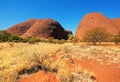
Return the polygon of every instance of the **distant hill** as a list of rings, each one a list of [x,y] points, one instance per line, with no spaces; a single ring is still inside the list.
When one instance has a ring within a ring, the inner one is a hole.
[[[112,34],[117,34],[120,30],[120,18],[116,19],[110,19],[103,15],[103,14],[96,12],[94,13],[90,13],[84,16],[82,20],[78,26],[78,27],[75,34],[76,39],[81,39],[83,37],[87,30],[89,30],[95,27],[100,27],[104,28],[109,32]]]
[[[40,19],[42,20],[34,19],[30,19],[26,21],[19,24],[17,24],[11,27],[6,30],[8,33],[18,35],[16,36],[27,37],[37,37],[44,38],[44,39],[49,37],[53,37],[57,39],[68,39],[68,34],[72,34],[72,32],[70,31],[65,30],[57,21],[50,19]]]
[[[68,34],[72,34],[72,32],[64,29],[60,24],[60,23],[52,19],[50,19],[46,18],[48,19],[40,19],[42,20],[36,19],[30,19],[26,21],[15,25],[11,27],[6,30],[8,33],[18,35],[16,36],[27,37],[39,37],[45,39],[49,37],[53,37],[57,39],[68,39]],[[78,26],[76,31],[75,36],[76,39],[80,39],[85,35],[86,31],[91,29],[95,27],[98,27],[103,28],[110,33],[114,35],[118,33],[120,30],[120,18],[110,19],[102,14],[103,13],[93,12],[95,13],[90,13],[84,16],[82,20]]]

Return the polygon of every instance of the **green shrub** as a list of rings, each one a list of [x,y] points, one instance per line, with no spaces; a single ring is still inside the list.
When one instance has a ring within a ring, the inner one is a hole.
[[[64,39],[62,39],[57,42],[60,44],[64,44],[66,40]]]
[[[8,37],[11,35],[9,34],[8,33],[4,31],[0,31],[0,40],[1,42],[5,42],[8,41]]]
[[[22,41],[23,42],[27,43],[26,42],[33,44],[37,42],[40,42],[41,41],[39,37],[25,37],[27,38],[23,38]]]
[[[15,35],[7,33],[6,31],[0,31],[0,42],[7,42],[5,41],[14,42],[18,42],[22,40],[23,39]]]
[[[68,34],[68,40],[72,40],[74,37],[72,34]]]
[[[64,39],[58,40],[60,39],[56,39],[53,37],[49,37],[48,40],[48,42],[53,43],[57,44],[55,43],[61,44],[65,43],[66,40]]]
[[[59,43],[59,40],[58,39],[54,39],[52,43],[56,43],[54,44]]]
[[[48,37],[48,41],[51,43],[53,43],[55,38],[53,37]]]
[[[31,37],[24,37],[26,38],[22,38],[22,42],[26,43],[27,42],[29,41]]]
[[[42,41],[39,39],[41,38],[35,37],[31,38],[28,40],[28,43],[34,44],[34,43]]]
[[[22,38],[19,37],[15,35],[11,35],[8,37],[8,41],[13,42],[21,42]]]

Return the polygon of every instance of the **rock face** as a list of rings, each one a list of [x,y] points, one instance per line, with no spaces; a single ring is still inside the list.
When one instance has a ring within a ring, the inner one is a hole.
[[[44,19],[40,20],[34,19],[34,20],[32,19],[30,20],[29,20],[25,22],[15,25],[12,27],[11,27],[8,29],[7,30],[8,33],[15,34],[19,36],[26,37],[38,37],[43,38],[45,39],[49,37],[53,37],[57,39],[68,39],[68,34],[72,34],[72,32],[70,31],[63,30],[65,29],[56,21],[51,19]]]
[[[82,20],[78,26],[77,30],[76,31],[75,38],[78,39],[82,39],[82,38],[86,32],[88,30],[92,29],[94,27],[99,27],[106,28],[104,29],[112,34],[117,34],[118,32],[119,31],[120,31],[119,27],[120,29],[120,19],[110,19],[104,16],[103,14],[99,13],[95,12],[97,13],[90,13],[84,16]]]
[[[37,20],[38,19],[30,19],[26,21],[19,24],[17,24],[7,29],[6,31],[11,34],[16,34],[14,35],[20,36],[24,34]]]
[[[120,31],[120,18],[114,18],[116,19],[111,19],[111,20],[118,28]]]

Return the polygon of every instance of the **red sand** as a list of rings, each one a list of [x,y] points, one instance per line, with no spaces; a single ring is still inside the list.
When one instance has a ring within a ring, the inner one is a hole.
[[[47,73],[44,71],[40,71],[42,72],[38,72],[33,74],[28,78],[23,78],[18,81],[20,82],[61,82],[55,77],[57,76],[53,73]]]
[[[90,59],[85,59],[81,61],[76,59],[73,59],[71,63],[71,59],[70,58],[67,62],[66,60],[66,63],[70,69],[74,69],[74,67],[79,66],[80,66],[84,69],[90,71],[88,72],[93,72],[96,76],[96,82],[120,82],[120,69],[117,64],[106,65],[108,64],[105,62],[102,63],[104,64],[101,64],[98,62],[94,60]],[[44,71],[43,71],[36,73],[32,74],[29,78],[24,79],[20,79],[20,81],[18,82],[61,82],[55,77],[57,76],[53,73],[47,73]]]
[[[107,65],[104,63],[101,65],[99,62],[95,61],[88,59],[90,60],[86,59],[82,61],[76,60],[75,58],[74,62],[76,66],[77,65],[78,67],[78,65],[82,66],[82,68],[91,72],[95,73],[96,77],[96,81],[99,82],[120,82],[120,67],[119,69],[118,65],[113,64],[109,65]],[[69,65],[70,67],[72,66],[70,65]]]

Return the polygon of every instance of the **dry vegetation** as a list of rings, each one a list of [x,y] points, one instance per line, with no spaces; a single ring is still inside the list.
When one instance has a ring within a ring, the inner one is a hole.
[[[120,46],[94,46],[78,43],[72,43],[58,44],[46,43],[42,42],[33,44],[23,43],[9,43],[5,42],[7,43],[0,43],[0,82],[17,82],[19,78],[22,78],[29,77],[30,74],[35,72],[43,70],[47,72],[54,72],[58,78],[61,82],[95,82],[96,78],[96,76],[95,74],[84,69],[80,66],[75,66],[73,59],[82,60],[86,58],[96,60],[102,64],[104,62],[102,61],[105,57],[107,60],[107,64],[110,65],[111,63],[115,63],[119,65],[120,65]],[[71,65],[70,65],[66,63],[69,59]],[[71,66],[73,67],[70,67]]]

